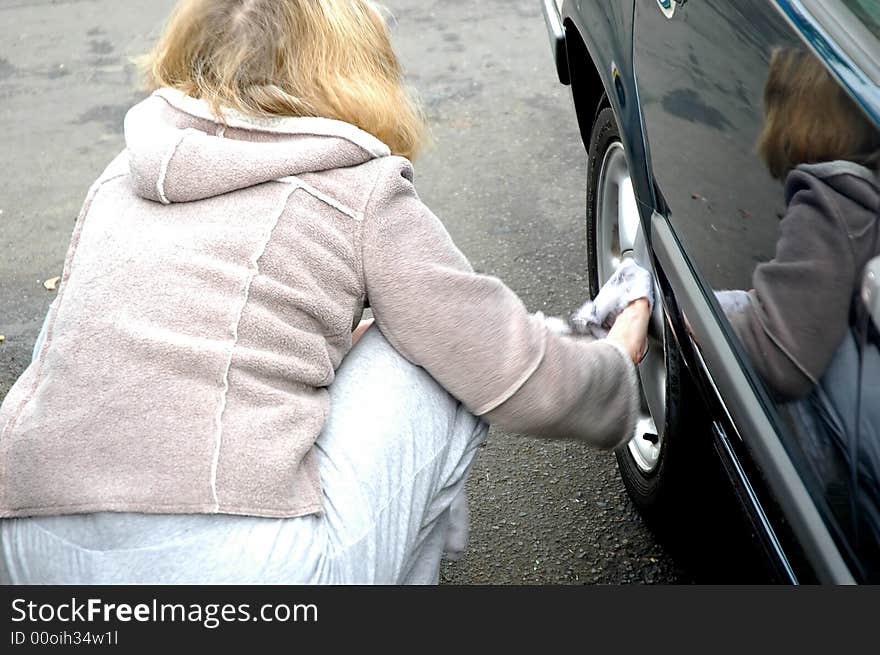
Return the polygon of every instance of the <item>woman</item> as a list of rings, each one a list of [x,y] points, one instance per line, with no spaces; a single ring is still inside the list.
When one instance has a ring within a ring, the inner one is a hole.
[[[130,111],[125,120],[126,148],[91,188],[74,232],[58,296],[36,358],[0,408],[0,508],[3,557],[13,583],[222,582],[436,582],[453,503],[460,494],[476,449],[492,421],[518,432],[582,439],[599,448],[614,448],[632,434],[637,398],[634,364],[645,343],[647,300],[627,307],[606,340],[592,341],[557,335],[541,315],[528,315],[520,300],[497,279],[476,274],[414,190],[411,163],[426,135],[421,113],[406,93],[383,19],[368,0],[183,0],[146,64],[155,93]],[[353,348],[352,332],[369,302],[376,322]]]
[[[880,199],[877,166],[880,153],[880,133],[811,51],[787,47],[773,52],[764,93],[765,122],[757,147],[771,175],[783,182],[786,206],[773,260],[759,265],[754,271],[752,291],[721,291],[718,298],[757,369],[779,399],[790,400],[806,397],[821,379],[849,328],[851,304],[860,286],[864,265],[878,254],[876,221]]]

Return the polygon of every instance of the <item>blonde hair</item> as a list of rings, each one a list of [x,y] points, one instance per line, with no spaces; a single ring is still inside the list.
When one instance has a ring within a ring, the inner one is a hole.
[[[156,46],[140,61],[150,90],[168,86],[206,102],[221,120],[223,108],[230,108],[250,116],[323,117],[352,123],[386,143],[394,154],[413,159],[430,138],[422,108],[404,86],[402,69],[394,52],[386,24],[377,7],[368,0],[181,0],[176,6]]]
[[[875,168],[880,150],[880,134],[846,92],[811,52],[803,49],[785,48],[774,51],[771,57],[768,79],[764,91],[765,125],[756,147],[774,177],[781,179],[799,164],[838,160],[850,160]]]

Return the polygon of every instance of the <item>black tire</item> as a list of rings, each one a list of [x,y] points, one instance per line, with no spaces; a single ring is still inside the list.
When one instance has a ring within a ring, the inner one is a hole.
[[[682,499],[688,495],[688,489],[693,489],[694,451],[688,437],[696,427],[684,411],[684,398],[694,399],[687,386],[690,381],[681,356],[667,327],[664,323],[665,364],[666,368],[666,409],[664,426],[658,426],[664,436],[657,466],[650,474],[642,470],[633,458],[626,443],[615,452],[621,476],[625,486],[636,507],[651,524],[658,526],[666,525],[671,515],[680,516]],[[612,145],[621,141],[619,129],[612,108],[605,107],[598,112],[593,127],[589,146],[586,225],[590,292],[595,297],[601,286],[598,274],[597,214],[597,198],[599,177],[605,154]]]
[[[683,389],[686,378],[683,374],[683,364],[679,351],[673,346],[667,346],[665,355],[666,373],[666,408],[664,425],[660,428],[664,435],[657,467],[648,474],[637,465],[627,445],[622,446],[615,451],[620,474],[629,495],[642,515],[655,527],[665,527],[672,516],[681,517],[683,502],[692,501],[694,496],[700,496],[699,485],[695,485],[697,477],[695,473],[696,458],[692,449],[688,449],[688,436],[694,432],[696,426],[687,424],[683,410]],[[665,342],[670,343],[668,327]]]

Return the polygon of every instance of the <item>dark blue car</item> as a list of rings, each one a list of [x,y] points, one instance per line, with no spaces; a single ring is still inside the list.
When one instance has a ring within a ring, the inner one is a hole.
[[[640,367],[644,406],[637,433],[617,454],[620,471],[632,499],[651,524],[671,535],[687,524],[689,539],[716,526],[733,527],[754,541],[772,578],[784,582],[877,582],[880,569],[878,491],[880,389],[877,328],[878,243],[869,241],[878,226],[852,227],[879,209],[874,201],[880,132],[880,3],[873,0],[543,0],[560,82],[569,86],[588,161],[585,221],[591,291],[595,294],[625,256],[654,270],[659,300],[651,326],[649,354]],[[818,234],[797,206],[806,198],[817,198],[811,211],[840,227],[840,242],[856,244],[854,252],[821,248],[834,240]],[[731,516],[721,497],[733,490],[740,516]],[[848,196],[858,191],[870,199],[855,207]],[[812,325],[835,306],[835,319]],[[748,311],[751,325],[731,317]]]

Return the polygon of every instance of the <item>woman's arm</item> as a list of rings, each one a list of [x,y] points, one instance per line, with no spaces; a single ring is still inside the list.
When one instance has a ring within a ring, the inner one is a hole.
[[[822,184],[810,176],[802,175],[803,180],[793,193],[780,227],[781,232],[774,259],[757,267],[753,277],[754,289],[749,292],[749,301],[738,311],[732,312],[727,316],[759,372],[776,393],[787,400],[807,395],[823,374],[840,343],[849,324],[849,311],[854,288],[855,264],[847,230],[831,197],[811,185]]]
[[[497,278],[475,273],[442,224],[418,198],[411,182],[411,167],[406,160],[390,158],[384,165],[365,213],[362,240],[365,286],[377,324],[391,344],[410,361],[425,368],[443,386],[474,413],[515,432],[582,439],[598,447],[613,448],[632,435],[638,400],[636,376],[630,354],[611,340],[593,341],[561,335],[549,329],[543,316],[529,314],[520,299]]]

